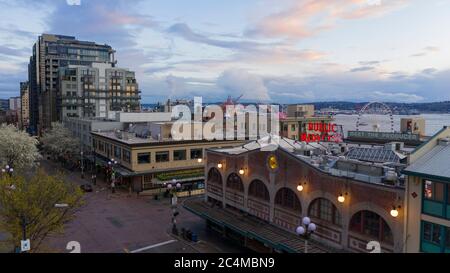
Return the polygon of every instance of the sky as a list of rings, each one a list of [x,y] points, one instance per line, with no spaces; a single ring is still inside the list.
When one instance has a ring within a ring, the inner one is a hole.
[[[41,33],[60,34],[111,45],[117,52],[118,66],[135,71],[142,94],[142,103],[152,103],[169,99],[189,99],[201,95],[206,102],[215,102],[242,95],[242,101],[292,103],[327,101],[349,101],[424,102],[450,100],[450,0],[226,0],[221,1],[201,0],[40,0],[0,0],[0,99],[19,95],[19,82],[27,80],[27,67],[33,44]]]

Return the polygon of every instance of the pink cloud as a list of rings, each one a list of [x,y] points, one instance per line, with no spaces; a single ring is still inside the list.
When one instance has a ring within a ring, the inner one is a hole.
[[[336,0],[332,1],[326,0],[302,0],[285,10],[268,16],[264,18],[246,33],[250,35],[272,37],[281,37],[295,39],[299,39],[312,36],[320,32],[334,27],[338,20],[352,20],[378,16],[383,15],[406,4],[408,0],[398,0],[382,1],[378,4],[370,4],[371,2],[367,0]]]

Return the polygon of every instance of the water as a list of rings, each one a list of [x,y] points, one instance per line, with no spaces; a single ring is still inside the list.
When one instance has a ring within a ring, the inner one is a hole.
[[[431,136],[440,130],[444,126],[450,126],[450,114],[422,114],[413,116],[403,115],[393,115],[394,129],[395,133],[400,131],[400,119],[410,117],[421,117],[425,119],[425,128],[427,136]],[[360,123],[366,123],[369,125],[360,127],[359,131],[373,131],[372,124],[380,124],[380,131],[384,131],[389,132],[391,129],[391,123],[389,115],[377,115],[373,114],[371,115],[363,115],[360,120]],[[345,136],[347,136],[347,132],[350,131],[356,130],[356,124],[358,115],[334,115],[335,123],[343,126]]]

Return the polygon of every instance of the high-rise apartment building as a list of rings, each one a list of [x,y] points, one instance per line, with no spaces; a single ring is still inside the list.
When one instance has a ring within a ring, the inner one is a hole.
[[[115,118],[115,112],[120,111],[140,110],[140,100],[139,91],[134,72],[126,69],[114,67],[109,63],[94,63],[90,66],[70,65],[66,67],[60,68],[59,79],[61,94],[61,112],[60,121],[67,117],[84,117],[91,118],[95,117],[106,118]]]
[[[29,67],[30,105],[30,118],[32,130],[38,134],[42,128],[50,127],[51,122],[59,120],[61,116],[61,96],[59,80],[59,68],[71,65],[91,66],[94,63],[108,63],[112,66],[115,66],[114,51],[110,45],[102,45],[87,41],[79,41],[75,37],[59,35],[43,34],[38,39],[33,48],[33,54],[30,59]]]
[[[21,82],[20,85],[20,92],[21,112],[21,128],[24,129],[28,128],[29,124],[29,86],[28,81],[26,82]]]
[[[9,99],[9,110],[20,110],[21,106],[21,104],[20,97],[12,97],[10,98]]]

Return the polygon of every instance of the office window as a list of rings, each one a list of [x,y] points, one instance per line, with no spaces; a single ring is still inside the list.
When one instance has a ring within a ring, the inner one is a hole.
[[[138,164],[146,164],[151,162],[150,155],[150,153],[138,153],[137,157],[138,159]]]
[[[191,149],[190,153],[190,157],[191,159],[195,159],[202,158],[203,156],[203,150],[201,149]]]
[[[98,143],[98,150],[102,152],[104,152],[104,142],[100,141]]]
[[[123,161],[124,161],[128,163],[131,163],[130,158],[131,160],[131,155],[130,151],[123,149],[123,153],[122,151],[123,157],[122,156]]]
[[[177,150],[173,151],[173,159],[176,160],[186,160],[186,150]]]
[[[424,180],[424,198],[428,200],[431,200],[439,202],[443,202],[444,200],[444,186],[446,186],[442,183],[432,181],[428,180]]]
[[[114,147],[114,157],[120,159],[121,157],[121,147],[115,146]]]
[[[169,153],[168,151],[165,151],[161,152],[156,152],[155,156],[156,162],[168,162],[169,160]]]

